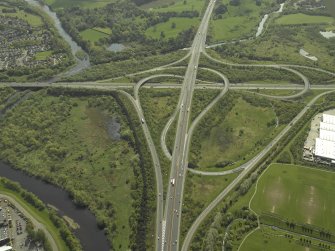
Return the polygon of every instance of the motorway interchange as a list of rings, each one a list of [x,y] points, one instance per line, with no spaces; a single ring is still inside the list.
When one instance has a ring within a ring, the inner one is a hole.
[[[54,83],[50,85],[77,88],[117,89],[129,99],[135,107],[142,125],[151,154],[155,170],[157,194],[156,233],[156,250],[166,251],[175,250],[188,250],[193,235],[203,220],[220,201],[248,175],[253,166],[267,154],[271,149],[291,128],[322,95],[335,91],[335,85],[320,86],[316,87],[310,85],[308,78],[296,70],[289,67],[311,69],[329,74],[335,78],[335,73],[321,69],[304,66],[288,65],[263,65],[231,64],[213,58],[205,52],[208,25],[216,0],[210,0],[188,54],[182,59],[170,64],[139,73],[150,73],[154,75],[144,78],[135,84],[113,83],[115,84],[93,82],[75,83]],[[272,96],[263,94],[259,95],[282,99],[297,98],[313,88],[328,90],[317,96],[292,120],[290,124],[286,127],[256,156],[252,160],[237,168],[229,171],[217,173],[195,172],[202,175],[224,175],[234,172],[239,172],[237,178],[222,191],[199,216],[189,230],[183,243],[179,242],[184,185],[188,167],[188,156],[192,134],[197,124],[203,117],[225,94],[230,89],[252,90],[256,89],[299,90],[296,94],[288,96]],[[165,200],[164,201],[163,182],[159,158],[148,127],[146,123],[139,96],[139,89],[145,85],[156,88],[180,88],[181,90],[177,107],[163,130],[161,137],[161,145],[165,155],[171,160],[171,165],[169,183]],[[231,85],[226,75],[211,69],[204,69],[218,75],[222,79],[222,83],[213,83],[201,81],[196,84],[199,61],[201,54],[217,63],[239,67],[266,67],[286,70],[299,76],[304,81],[304,86],[298,85],[290,85],[242,84]],[[196,88],[213,88],[222,90],[217,97],[202,111],[194,121],[190,121],[190,115],[193,93]],[[184,76],[168,74],[159,74],[159,71],[171,68],[185,59],[190,59]],[[172,154],[168,150],[165,143],[166,134],[170,126],[175,119],[177,119],[176,135]],[[183,78],[182,84],[166,84],[148,83],[159,77]],[[50,83],[43,83],[25,84],[11,83],[6,85],[17,88],[38,87],[48,87]],[[130,87],[134,87],[134,96],[122,90]],[[137,74],[129,74],[133,76]]]

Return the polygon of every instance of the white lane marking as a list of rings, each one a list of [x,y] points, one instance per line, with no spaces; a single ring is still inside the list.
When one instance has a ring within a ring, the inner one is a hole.
[[[162,223],[162,240],[161,238],[162,243],[161,246],[162,244],[161,250],[163,251],[164,249],[165,238],[166,226],[166,220],[163,220]]]

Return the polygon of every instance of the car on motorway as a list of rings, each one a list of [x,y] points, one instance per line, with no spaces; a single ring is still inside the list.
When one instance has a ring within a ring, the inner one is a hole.
[[[144,118],[141,118],[141,119],[142,124],[146,123],[145,122]]]
[[[171,181],[170,181],[172,186],[176,185],[175,184],[175,179],[173,178],[172,177]]]

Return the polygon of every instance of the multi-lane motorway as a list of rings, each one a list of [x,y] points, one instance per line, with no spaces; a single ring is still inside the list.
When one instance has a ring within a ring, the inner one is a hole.
[[[209,20],[214,7],[214,0],[209,2],[209,3],[194,40],[190,52],[190,59],[183,82],[179,101],[180,107],[175,140],[172,157],[170,176],[170,181],[168,189],[164,214],[163,225],[161,240],[161,250],[179,250],[179,236],[181,217],[182,201],[185,175],[187,170],[188,148],[188,133],[190,113],[191,106],[194,88],[196,80],[197,70],[201,53],[205,47],[206,38]]]
[[[151,153],[155,169],[157,192],[156,239],[156,250],[164,251],[179,250],[179,237],[184,185],[188,162],[188,155],[192,134],[197,124],[203,117],[222,97],[230,89],[253,90],[257,89],[298,90],[297,94],[278,98],[296,98],[311,89],[335,89],[335,85],[320,85],[311,87],[307,78],[295,69],[299,68],[312,69],[335,76],[334,73],[321,69],[304,66],[288,65],[254,65],[229,63],[213,58],[205,52],[205,45],[208,25],[216,0],[210,0],[188,54],[181,59],[170,64],[145,71],[127,75],[132,77],[138,74],[149,73],[156,74],[141,80],[137,83],[108,83],[90,82],[68,83],[51,83],[55,86],[77,88],[88,88],[108,90],[134,88],[134,97],[126,92],[121,91],[132,103],[136,109]],[[139,97],[139,90],[145,83],[150,88],[181,88],[179,100],[176,110],[164,129],[161,138],[161,144],[165,154],[171,161],[170,180],[164,205],[163,184],[159,158],[148,127],[146,124]],[[226,77],[220,72],[208,69],[222,78],[224,85],[220,83],[207,83],[203,81],[196,85],[196,79],[201,52],[214,62],[238,67],[266,67],[287,70],[301,77],[305,85],[265,84],[255,84],[243,83],[231,85]],[[248,173],[252,168],[286,133],[291,127],[287,126],[262,152],[253,159],[237,169],[232,171],[241,172],[237,178],[206,208],[193,224],[185,239],[182,250],[186,251],[197,228],[206,216]],[[190,117],[193,93],[195,88],[208,89],[221,89],[220,93],[198,116],[191,124]],[[189,62],[184,76],[168,74],[159,74],[159,70],[165,70],[189,57]],[[178,119],[173,153],[169,153],[165,144],[165,136],[171,124],[177,117]],[[41,88],[51,86],[47,83],[9,83],[5,85],[17,88]],[[183,84],[165,83],[147,83],[158,77],[183,78]],[[319,95],[292,121],[292,125],[303,116],[311,104],[316,101]]]

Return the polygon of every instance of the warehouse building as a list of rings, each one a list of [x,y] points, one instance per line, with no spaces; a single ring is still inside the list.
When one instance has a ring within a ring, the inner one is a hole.
[[[320,162],[326,163],[335,164],[335,114],[329,113],[323,113],[322,116],[319,129],[319,136],[315,140],[314,157],[315,161]]]

